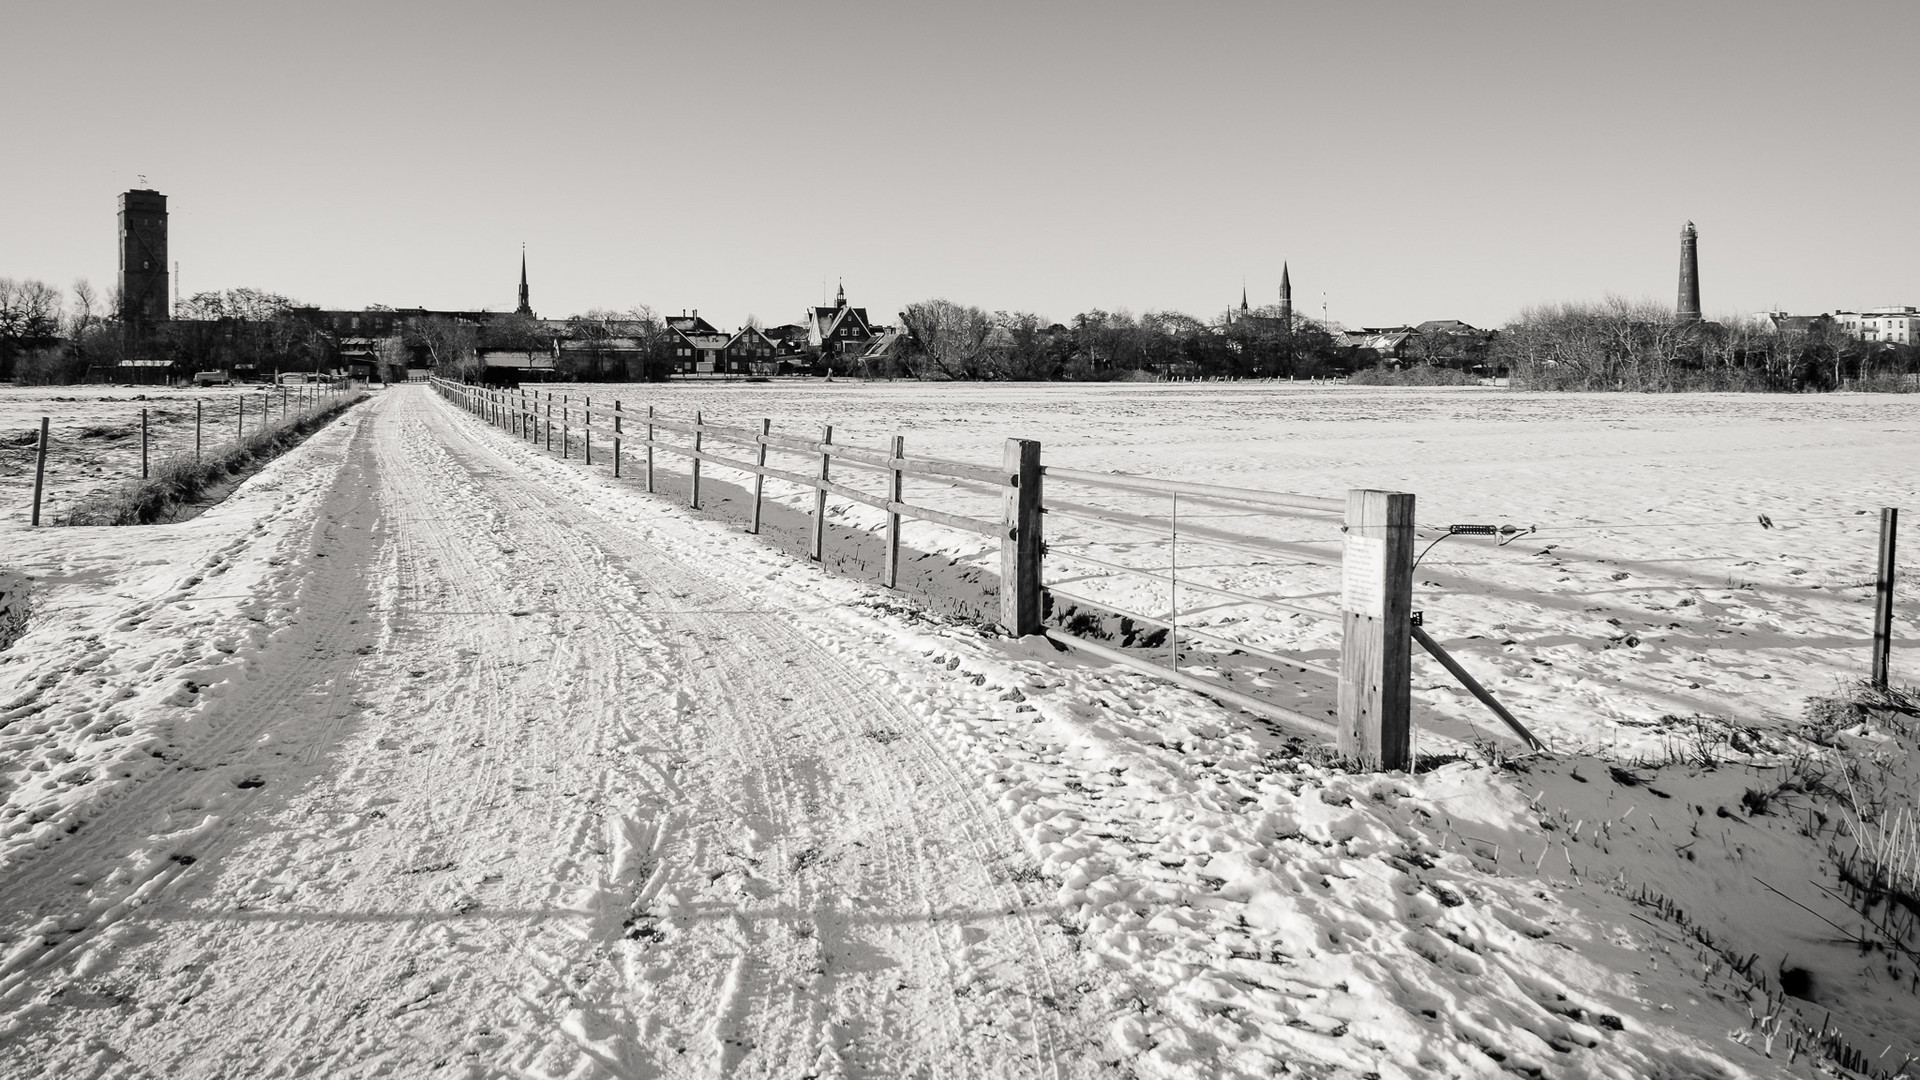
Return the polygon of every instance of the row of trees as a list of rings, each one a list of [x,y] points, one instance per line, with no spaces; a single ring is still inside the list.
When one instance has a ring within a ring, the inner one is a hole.
[[[1510,373],[1513,386],[1535,389],[1667,391],[1709,389],[1793,391],[1897,384],[1920,369],[1920,348],[1857,340],[1830,319],[1779,328],[1744,318],[1684,323],[1672,311],[1648,301],[1631,301],[1615,297],[1600,303],[1574,303],[1530,308],[1509,324],[1494,344],[1492,359]]]
[[[1180,312],[1150,312],[1144,315],[1096,310],[1076,315],[1070,324],[1052,323],[1030,312],[987,311],[940,298],[909,304],[900,315],[909,337],[907,347],[882,361],[881,370],[859,370],[858,374],[956,380],[1110,380],[1137,377],[1305,377],[1344,373],[1356,364],[1355,352],[1326,327],[1312,320],[1282,317],[1276,308],[1210,323]]]
[[[1431,330],[1409,334],[1398,345],[1397,362],[1484,373],[1509,372],[1515,387],[1570,390],[1815,389],[1901,383],[1920,370],[1920,347],[1858,341],[1830,320],[1803,321],[1782,329],[1742,319],[1687,324],[1651,301],[1606,300],[1526,309],[1496,336]],[[854,360],[841,374],[938,380],[1106,380],[1149,377],[1338,377],[1382,359],[1330,326],[1268,308],[1206,321],[1178,312],[1084,312],[1063,325],[1029,312],[993,311],[934,298],[906,306],[901,347]],[[80,279],[68,293],[42,281],[0,278],[0,380],[37,383],[79,382],[91,368],[134,358],[171,360],[189,369],[313,370],[338,363],[338,343],[284,295],[248,288],[197,293],[147,341],[129,341],[114,314],[116,299]],[[592,310],[557,325],[516,314],[495,315],[482,325],[443,316],[395,320],[394,334],[378,343],[377,360],[391,371],[426,365],[452,378],[480,378],[480,347],[547,354],[562,340],[557,375],[585,380],[662,379],[672,370],[673,339],[663,320],[645,305],[622,310]]]

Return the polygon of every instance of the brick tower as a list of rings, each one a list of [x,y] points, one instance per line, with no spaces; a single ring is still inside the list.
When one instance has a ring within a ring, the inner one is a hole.
[[[151,189],[133,189],[121,194],[119,216],[120,316],[130,340],[144,340],[150,337],[156,325],[170,319],[168,270],[168,217],[165,195]]]
[[[1697,234],[1694,224],[1689,220],[1681,233],[1681,256],[1676,314],[1676,321],[1682,324],[1699,322],[1702,318],[1699,283],[1697,249]]]

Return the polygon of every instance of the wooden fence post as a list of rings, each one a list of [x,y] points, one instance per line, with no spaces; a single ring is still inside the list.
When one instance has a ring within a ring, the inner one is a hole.
[[[1343,633],[1338,691],[1338,743],[1341,753],[1369,767],[1388,771],[1411,769],[1410,690],[1411,648],[1411,596],[1416,498],[1413,494],[1359,489],[1349,491],[1342,562],[1342,615]]]
[[[553,405],[551,392],[548,392],[546,397],[545,416],[545,450],[550,453],[552,448]]]
[[[584,399],[583,414],[583,445],[584,463],[588,466],[592,465],[591,450],[591,398],[587,395]]]
[[[203,401],[196,400],[195,451],[195,460],[196,464],[200,462],[202,451]]]
[[[896,588],[899,561],[901,516],[890,507],[888,512],[884,572],[884,583],[887,588]],[[903,477],[904,437],[897,435],[892,438],[890,450],[891,463],[888,492],[888,503],[893,504],[903,503]]]
[[[701,453],[703,442],[703,413],[697,410],[694,415],[694,425],[692,449],[694,455],[691,459],[690,505],[694,510],[699,508],[701,461],[698,455]]]
[[[1888,685],[1893,612],[1896,542],[1899,509],[1887,506],[1881,510],[1881,526],[1876,580],[1874,634],[1872,661],[1872,684],[1883,691]]]
[[[43,415],[40,430],[40,437],[37,453],[30,525],[37,527],[40,523],[43,487],[45,465],[48,452],[49,428],[49,418]]]
[[[238,402],[239,408],[238,408],[236,432],[236,442],[244,437],[244,425],[245,411],[244,404],[245,400],[244,396]]]
[[[655,414],[655,407],[650,404],[647,409],[645,477],[645,491],[650,494],[655,491],[655,427],[652,421]]]
[[[149,478],[149,421],[147,408],[142,408],[141,413],[141,476],[143,480]]]
[[[826,526],[825,514],[827,494],[824,488],[815,488],[813,531],[810,546],[810,557],[814,562],[823,561]],[[832,425],[824,425],[821,442],[822,448],[818,468],[818,480],[827,481],[830,477]]]
[[[620,400],[616,399],[613,406],[614,415],[613,422],[613,475],[616,479],[621,476],[622,426],[622,404]]]
[[[1041,631],[1042,623],[1041,443],[1031,440],[1007,439],[1003,459],[1003,530],[1001,542],[1001,623],[1004,630],[1017,638]]]
[[[760,532],[762,516],[762,497],[764,482],[764,471],[768,450],[766,439],[770,432],[771,418],[763,418],[760,427],[760,438],[757,444],[756,470],[754,475],[750,533],[756,535]]]
[[[562,395],[562,454],[563,460],[568,459],[570,452],[570,395]]]

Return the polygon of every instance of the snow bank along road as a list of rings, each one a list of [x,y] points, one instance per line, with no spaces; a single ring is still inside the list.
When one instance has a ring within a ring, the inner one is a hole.
[[[143,530],[12,530],[4,539],[35,583],[35,616],[0,668],[0,1075],[950,1076],[1479,1075],[1511,1070],[1622,1077],[1768,1074],[1773,1064],[1723,1037],[1748,1018],[1658,958],[1679,933],[1629,919],[1626,900],[1594,892],[1570,899],[1451,847],[1447,835],[1521,816],[1526,796],[1465,765],[1414,778],[1346,775],[1313,763],[1208,703],[1144,679],[913,615],[873,587],[841,581],[473,422],[418,388],[398,388],[348,414],[197,521]]]

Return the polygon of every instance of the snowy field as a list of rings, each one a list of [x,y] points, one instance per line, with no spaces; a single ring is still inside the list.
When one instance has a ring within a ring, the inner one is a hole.
[[[1833,1074],[1821,1037],[1866,1075],[1900,1074],[1920,1048],[1918,934],[1892,904],[1851,906],[1833,863],[1912,810],[1915,725],[1902,713],[1850,714],[1809,733],[1803,708],[1865,670],[1876,507],[1913,503],[1920,423],[1904,399],[1560,396],[1268,386],[982,388],[841,384],[574,388],[566,392],[796,431],[834,422],[835,440],[994,464],[1005,436],[1040,438],[1051,464],[1332,495],[1358,485],[1415,491],[1422,521],[1539,525],[1515,544],[1445,540],[1416,574],[1428,626],[1563,752],[1490,766],[1479,756],[1414,775],[1355,775],[1243,715],[1155,680],[917,609],[858,575],[831,573],[633,483],[518,441],[412,386],[377,393],[192,521],[137,530],[0,528],[0,587],[25,575],[31,612],[0,673],[0,1074],[99,1076],[1374,1076],[1735,1077]],[[1422,668],[1415,689],[1436,746],[1473,714],[1441,677]],[[978,559],[958,538],[908,526],[925,563]],[[1837,809],[1841,781],[1890,814]],[[1895,672],[1915,653],[1901,630]]]
[[[40,418],[49,419],[49,449],[42,503],[43,520],[53,520],[73,504],[140,476],[140,410],[148,410],[148,452],[152,463],[170,454],[193,454],[197,406],[203,452],[211,452],[233,439],[244,417],[245,431],[258,431],[263,421],[278,422],[284,400],[290,410],[298,404],[297,389],[261,386],[189,388],[107,386],[0,388],[0,523],[28,522]],[[306,394],[320,393],[317,387],[305,387]]]
[[[1662,718],[1708,716],[1772,728],[1798,720],[1805,701],[1867,673],[1879,507],[1907,506],[1899,549],[1903,570],[1920,564],[1920,406],[1905,396],[1620,395],[1255,384],[1000,386],[807,383],[562,387],[574,406],[620,400],[629,419],[650,404],[662,413],[744,425],[772,417],[775,431],[815,436],[832,422],[836,441],[880,449],[902,434],[908,453],[997,466],[1006,437],[1039,439],[1047,465],[1343,498],[1350,487],[1384,488],[1416,494],[1423,550],[1452,523],[1499,524],[1539,530],[1506,543],[1466,536],[1441,541],[1418,564],[1415,601],[1431,633],[1536,730],[1563,748],[1657,756],[1686,726]],[[1263,566],[1192,544],[1181,565],[1188,578],[1333,610],[1337,570],[1291,564]],[[1217,605],[1186,622],[1329,665],[1337,660],[1337,625]],[[1416,661],[1425,726],[1438,739],[1475,741],[1491,719],[1424,655]],[[1168,544],[1050,518],[1048,544],[1162,572],[1169,562]],[[1337,563],[1338,522],[1309,516],[1249,520],[1202,509],[1186,520],[1256,530]],[[1049,565],[1047,582],[1137,611],[1165,615],[1166,587],[1096,579],[1064,557]],[[997,555],[975,538],[910,523],[906,542],[997,570]],[[997,520],[997,500],[910,478],[906,499]],[[1283,680],[1276,672],[1257,689],[1310,714],[1332,708],[1326,680]],[[1165,518],[1165,497],[1118,498],[1055,484],[1068,497]],[[837,513],[871,531],[880,527],[879,513],[847,506]],[[771,481],[768,493],[800,507],[808,496]],[[661,468],[684,474],[685,461],[661,456]],[[1920,645],[1910,630],[1895,647]]]

